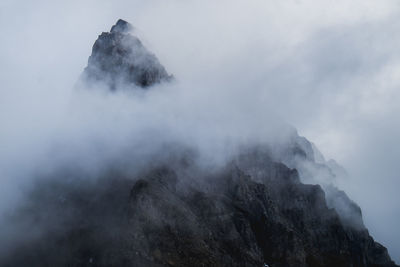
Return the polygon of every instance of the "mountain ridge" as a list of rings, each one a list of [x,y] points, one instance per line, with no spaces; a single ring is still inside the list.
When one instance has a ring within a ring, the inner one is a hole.
[[[396,267],[385,247],[373,240],[363,222],[360,208],[346,194],[333,184],[340,166],[327,162],[313,144],[293,130],[283,144],[272,143],[244,146],[221,166],[209,170],[199,164],[196,149],[171,143],[155,153],[148,165],[134,172],[123,166],[136,166],[132,159],[126,157],[122,163],[110,166],[98,176],[88,178],[86,174],[72,168],[71,173],[64,170],[58,170],[41,180],[26,197],[26,203],[9,218],[19,232],[24,233],[24,238],[11,244],[6,257],[0,256],[0,265],[6,267],[33,266],[67,266],[71,267],[92,266],[103,267],[112,266],[224,266],[317,267],[321,266],[366,267]],[[138,38],[130,34],[133,27],[123,20],[119,20],[108,33],[102,33],[96,41],[82,78],[89,87],[96,87],[100,82],[113,92],[121,88],[144,89],[172,79],[155,56],[144,47]],[[29,232],[32,225],[42,231],[33,234]],[[166,150],[170,153],[168,157],[159,156]]]
[[[168,81],[173,78],[160,63],[156,56],[148,50],[136,36],[132,35],[133,26],[120,18],[116,24],[112,26],[110,32],[103,32],[98,38],[94,44],[92,49],[92,53],[89,58],[87,67],[85,69],[81,78],[86,86],[98,86],[99,83],[104,84],[112,91],[126,86],[129,90],[133,87],[138,88],[147,88],[164,81]]]

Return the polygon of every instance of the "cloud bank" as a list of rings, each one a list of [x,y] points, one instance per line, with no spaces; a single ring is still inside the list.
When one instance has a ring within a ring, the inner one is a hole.
[[[154,135],[152,139],[161,141],[173,137],[198,146],[213,155],[216,162],[226,154],[226,143],[275,137],[279,124],[274,118],[279,118],[293,125],[329,158],[334,158],[347,168],[351,178],[340,185],[362,208],[366,224],[375,238],[387,246],[395,260],[400,261],[400,234],[396,227],[400,222],[400,209],[398,205],[399,171],[397,160],[400,156],[399,134],[400,72],[398,3],[394,1],[334,1],[225,1],[93,1],[60,3],[52,1],[5,1],[0,4],[0,23],[2,31],[0,74],[0,147],[1,211],[6,210],[29,180],[32,173],[38,170],[43,172],[65,162],[71,162],[95,169],[107,159],[116,157],[127,141],[135,137]],[[93,42],[102,31],[106,31],[119,18],[124,18],[136,26],[136,33],[150,50],[154,51],[169,72],[175,75],[177,82],[174,86],[165,85],[148,94],[129,97],[123,94],[112,95],[90,94],[72,89],[86,64]],[[145,140],[139,138],[132,143],[147,147]]]

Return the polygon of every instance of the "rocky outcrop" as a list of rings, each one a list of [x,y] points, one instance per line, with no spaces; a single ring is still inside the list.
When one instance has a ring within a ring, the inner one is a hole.
[[[336,266],[395,266],[384,247],[374,241],[365,228],[358,228],[341,220],[334,208],[328,208],[324,192],[320,186],[302,184],[297,171],[270,160],[271,156],[246,152],[221,169],[209,172],[199,169],[188,158],[178,161],[172,161],[150,169],[135,178],[113,171],[95,182],[53,180],[48,183],[42,183],[32,195],[28,206],[21,217],[15,217],[15,221],[32,221],[32,225],[47,230],[40,237],[16,246],[5,262],[0,262],[2,266],[176,266],[294,266],[299,267]]]
[[[10,227],[5,236],[0,228],[0,238],[10,238],[6,248],[0,249],[0,267],[42,267],[47,266],[68,267],[189,266],[332,267],[397,267],[390,258],[386,249],[372,238],[363,224],[361,210],[346,194],[335,187],[333,181],[344,172],[338,164],[326,161],[313,145],[294,130],[286,142],[244,147],[223,166],[209,170],[197,164],[196,155],[191,149],[182,149],[175,144],[171,150],[169,145],[157,154],[163,155],[133,171],[131,166],[138,166],[127,156],[122,163],[113,165],[97,177],[89,177],[68,166],[67,170],[56,172],[47,179],[42,178],[26,198],[25,204],[8,218]],[[84,82],[105,84],[111,91],[121,87],[144,88],[166,80],[171,78],[155,57],[145,49],[137,38],[128,33],[133,29],[127,22],[119,20],[109,33],[103,33],[96,42],[83,75]]]
[[[133,27],[127,22],[121,19],[111,28],[110,32],[103,32],[94,43],[91,56],[89,57],[88,64],[82,76],[82,81],[89,86],[97,86],[105,84],[111,90],[115,90],[118,88],[146,88],[161,82],[170,80],[172,76],[168,74],[155,55],[148,51],[137,37],[132,35]]]

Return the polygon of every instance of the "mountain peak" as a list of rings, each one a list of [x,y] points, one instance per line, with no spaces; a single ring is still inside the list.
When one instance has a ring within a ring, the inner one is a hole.
[[[133,30],[133,26],[128,22],[122,19],[119,19],[115,25],[113,25],[110,31],[111,33],[114,32],[124,33],[128,33]]]
[[[138,37],[131,34],[133,27],[131,24],[119,18],[116,24],[112,26],[110,32],[103,32],[95,42],[92,49],[92,53],[89,58],[87,67],[85,69],[82,77],[85,84],[91,87],[99,85],[105,85],[112,91],[122,88],[146,88],[162,82],[171,80],[172,76],[168,74],[163,65],[161,65],[157,57],[144,46]]]

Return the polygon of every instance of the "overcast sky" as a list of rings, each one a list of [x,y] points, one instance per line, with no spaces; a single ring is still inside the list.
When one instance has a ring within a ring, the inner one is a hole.
[[[398,191],[400,187],[400,145],[398,139],[400,135],[400,2],[392,0],[336,0],[280,0],[214,1],[172,0],[120,1],[102,0],[80,1],[44,1],[1,0],[0,5],[0,25],[1,29],[0,54],[0,177],[2,185],[1,194],[16,194],[6,186],[18,178],[12,175],[46,160],[39,155],[47,141],[63,124],[63,111],[70,103],[72,88],[86,64],[94,41],[102,31],[108,31],[118,18],[126,19],[134,25],[137,33],[149,49],[155,52],[167,70],[175,75],[185,92],[177,98],[192,102],[186,104],[193,110],[209,105],[211,111],[218,111],[221,120],[229,120],[228,125],[256,130],[267,126],[260,122],[272,112],[296,127],[299,133],[315,143],[326,157],[335,159],[349,171],[350,179],[340,185],[361,206],[366,224],[373,236],[387,247],[396,261],[400,264],[400,195]],[[76,132],[89,130],[90,126],[80,126]],[[127,103],[118,102],[118,107],[124,107]],[[212,117],[214,113],[200,116]]]

